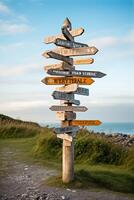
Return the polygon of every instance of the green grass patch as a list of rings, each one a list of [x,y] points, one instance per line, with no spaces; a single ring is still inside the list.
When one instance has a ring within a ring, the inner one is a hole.
[[[121,170],[112,166],[112,168],[110,171],[109,169],[111,166],[93,166],[87,170],[88,169],[82,169],[82,165],[80,170],[76,169],[75,172],[75,178],[71,183],[65,184],[62,183],[62,179],[61,176],[53,177],[51,177],[46,180],[46,183],[50,186],[54,186],[68,188],[79,188],[87,189],[91,188],[104,189],[108,189],[114,191],[126,193],[134,193],[134,175],[131,173],[127,171],[123,170]]]
[[[38,134],[39,134],[41,128],[30,125],[24,124],[8,123],[10,124],[4,124],[0,126],[0,139],[15,138],[24,138],[33,137]]]

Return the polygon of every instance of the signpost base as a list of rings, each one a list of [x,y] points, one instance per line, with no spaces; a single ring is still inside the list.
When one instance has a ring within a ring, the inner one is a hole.
[[[62,179],[63,183],[68,183],[74,179],[74,145],[73,141],[71,142],[67,140],[63,139],[63,150],[62,154],[63,152],[62,157],[63,155],[62,160]]]

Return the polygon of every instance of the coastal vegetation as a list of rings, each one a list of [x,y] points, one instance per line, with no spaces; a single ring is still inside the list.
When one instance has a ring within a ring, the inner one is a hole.
[[[20,120],[12,120],[12,118],[5,117],[7,116],[0,115],[0,144],[4,143],[9,144],[13,142],[16,148],[25,148],[25,154],[29,156],[34,161],[38,162],[43,165],[46,165],[50,167],[55,168],[59,171],[59,175],[56,177],[50,177],[47,181],[48,184],[51,185],[63,187],[84,188],[88,188],[92,187],[97,188],[103,188],[112,190],[120,192],[130,193],[134,193],[134,146],[129,147],[114,143],[113,140],[109,140],[105,135],[97,134],[91,132],[84,128],[79,131],[74,141],[75,147],[75,180],[69,184],[63,185],[61,179],[61,167],[62,145],[62,140],[57,138],[53,132],[53,129],[48,127],[41,127],[37,124],[32,122],[24,122]]]

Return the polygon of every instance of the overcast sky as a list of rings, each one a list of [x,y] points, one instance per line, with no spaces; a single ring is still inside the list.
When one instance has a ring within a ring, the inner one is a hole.
[[[61,26],[66,16],[71,20],[73,28],[83,27],[85,31],[83,35],[76,38],[76,41],[86,43],[90,46],[95,45],[99,50],[97,54],[92,56],[95,60],[94,64],[85,66],[77,66],[78,69],[102,71],[108,75],[100,79],[95,79],[95,83],[88,87],[90,94],[88,97],[82,97],[77,95],[76,98],[81,100],[81,105],[88,107],[88,111],[77,115],[79,119],[98,119],[104,122],[134,122],[134,32],[134,0],[96,0],[92,1],[86,0],[19,0],[0,0],[0,113],[25,120],[41,122],[56,122],[55,113],[49,110],[50,105],[59,104],[59,101],[54,100],[51,96],[52,92],[56,86],[47,86],[40,81],[47,75],[42,68],[48,63],[55,63],[54,59],[45,59],[41,54],[46,50],[54,48],[54,45],[47,45],[43,43],[44,36],[54,35],[60,32]]]

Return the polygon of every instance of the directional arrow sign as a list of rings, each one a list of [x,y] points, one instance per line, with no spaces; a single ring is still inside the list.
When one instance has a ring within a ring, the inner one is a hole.
[[[98,120],[74,120],[69,123],[73,126],[97,126],[101,124],[102,122]]]
[[[74,83],[75,84],[65,85],[67,86],[58,87],[54,90],[64,92],[68,93],[76,91],[78,87],[78,84]]]
[[[62,32],[65,38],[70,41],[73,41],[75,39],[73,37],[68,30],[67,27],[63,27],[62,30]]]
[[[67,126],[68,127],[56,128],[55,127],[54,132],[57,134],[69,133],[76,132],[79,130],[79,127]]]
[[[74,94],[81,95],[89,96],[89,89],[80,87],[78,87],[76,91],[75,90]]]
[[[88,59],[85,58],[83,59],[79,59],[73,60],[73,64],[76,65],[87,64],[91,64],[95,61],[94,60],[93,58],[86,58]]]
[[[66,38],[62,35],[64,34],[61,34],[59,35],[46,37],[44,40],[44,41],[46,44],[51,43],[53,43],[57,37],[58,38],[64,39]],[[79,28],[77,29],[72,30],[71,29],[70,34],[74,37],[81,35],[84,31],[84,29],[83,28]]]
[[[70,93],[69,94],[64,92],[56,91],[55,90],[52,94],[53,98],[56,99],[69,101],[74,100],[74,94]]]
[[[84,112],[88,110],[88,108],[84,106],[61,106],[53,105],[55,106],[51,106],[49,109],[53,111],[69,111],[80,112]]]
[[[47,85],[65,85],[63,84],[67,85],[71,84],[76,83],[80,85],[91,85],[94,81],[93,79],[85,77],[47,77],[41,80],[41,81]]]
[[[63,120],[61,121],[67,120],[71,120],[76,119],[76,113],[72,112],[67,112],[60,111],[56,112],[56,118],[59,120]]]
[[[65,70],[74,70],[75,67],[65,62],[59,62],[61,63],[46,65],[44,68],[46,71],[50,69],[54,69]],[[81,59],[73,60],[73,65],[90,64],[91,64],[95,61],[94,60],[93,58],[89,58],[87,59]]]
[[[93,55],[97,53],[98,51],[98,49],[96,47],[93,46],[91,47],[74,48],[70,49],[64,48],[59,48],[61,47],[52,50],[52,52],[54,52],[58,54],[60,54],[64,56],[78,56],[89,55]],[[48,52],[49,52],[51,51],[47,51],[45,52],[44,52],[43,56],[47,57],[45,58],[49,57]]]
[[[88,96],[89,94],[89,89],[80,87],[78,87],[78,84],[71,84],[69,85],[64,86],[60,87],[58,87],[54,90],[64,92],[68,93],[73,92],[75,93],[73,94],[83,95]]]
[[[97,78],[101,78],[107,74],[101,73],[103,72],[93,71],[84,71],[76,70],[78,71],[74,70],[70,71],[65,71],[61,70],[63,71],[59,70],[51,69],[46,72],[51,75],[64,76],[79,76],[90,77]]]
[[[75,99],[73,100],[69,100],[68,104],[69,103],[77,105],[80,105],[80,101]]]
[[[54,99],[63,100],[68,101],[68,103],[71,103],[76,105],[80,105],[80,101],[79,100],[75,100],[74,98],[74,94],[70,93],[66,93],[57,91],[54,91],[52,95]]]
[[[72,41],[65,40],[57,38],[54,43],[58,46],[59,46],[67,48],[75,48],[88,47],[88,45],[86,44],[76,42]]]
[[[46,52],[43,54],[41,54],[47,58],[53,58],[59,60],[61,60],[71,65],[73,65],[73,58],[70,58],[65,56],[52,51],[48,51]]]
[[[74,70],[75,67],[65,62],[61,62],[57,64],[53,64],[45,66],[44,68],[47,72],[49,69],[53,69],[66,70]]]

